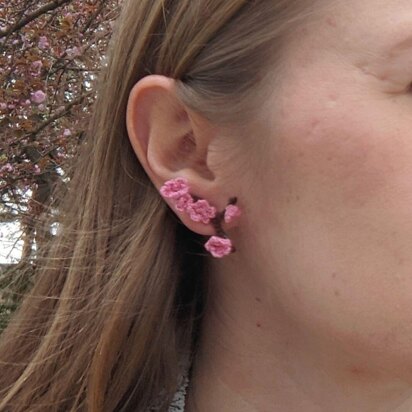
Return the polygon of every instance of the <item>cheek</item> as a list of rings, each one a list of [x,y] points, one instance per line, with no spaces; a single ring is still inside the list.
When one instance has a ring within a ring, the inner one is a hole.
[[[392,350],[411,347],[407,355],[412,357],[412,330],[406,328],[412,321],[412,148],[411,120],[399,116],[399,109],[390,102],[371,102],[372,109],[367,105],[358,103],[354,106],[336,96],[323,99],[324,104],[306,101],[304,107],[296,102],[284,108],[282,120],[273,129],[272,138],[274,143],[270,151],[269,168],[261,181],[257,181],[257,190],[268,194],[265,210],[257,208],[256,243],[263,251],[259,259],[271,266],[271,280],[274,292],[297,320],[329,335],[335,335],[347,344],[369,349],[390,339],[393,345]],[[394,336],[394,330],[402,331],[409,330],[408,334]],[[299,111],[290,116],[293,107],[299,107]],[[265,216],[265,223],[258,217]]]
[[[386,124],[384,119],[378,117],[378,113],[371,113],[367,110],[359,112],[336,110],[328,112],[324,112],[324,116],[314,113],[310,118],[301,120],[295,118],[296,126],[287,127],[291,123],[286,123],[282,142],[282,153],[278,154],[283,160],[287,179],[293,181],[304,194],[309,182],[311,190],[315,190],[319,200],[325,205],[338,203],[353,208],[361,207],[369,202],[375,202],[390,191],[399,176],[401,163],[405,164],[407,160],[412,160],[410,150],[412,146],[406,147],[398,133]]]
[[[271,153],[273,172],[276,182],[276,196],[282,196],[279,200],[288,204],[293,201],[292,192],[301,199],[312,202],[319,213],[326,213],[333,208],[334,215],[340,210],[351,211],[381,211],[387,213],[392,206],[397,215],[412,218],[411,212],[412,190],[412,119],[404,116],[406,108],[383,98],[370,101],[344,98],[333,92],[329,92],[314,101],[300,99],[292,101],[281,109],[283,113],[282,119],[274,129],[273,140],[277,142]],[[293,111],[293,107],[299,107],[298,111]]]

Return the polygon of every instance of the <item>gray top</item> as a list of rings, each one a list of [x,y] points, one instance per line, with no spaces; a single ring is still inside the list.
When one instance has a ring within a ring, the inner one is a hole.
[[[185,407],[185,403],[186,393],[189,382],[189,375],[190,369],[189,365],[190,365],[188,358],[182,360],[183,371],[184,371],[179,380],[178,389],[174,396],[169,408],[168,412],[184,412]],[[160,397],[158,401],[157,400],[158,405],[154,404],[147,412],[156,412],[160,411]]]
[[[182,378],[180,386],[174,397],[174,398],[169,408],[169,412],[184,412],[185,406],[185,402],[186,392],[189,381],[187,375],[186,375],[182,377]]]

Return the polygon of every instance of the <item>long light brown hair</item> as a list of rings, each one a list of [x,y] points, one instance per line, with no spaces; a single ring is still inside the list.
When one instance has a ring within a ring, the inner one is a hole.
[[[179,360],[184,353],[195,354],[203,310],[207,301],[207,257],[203,248],[204,239],[184,227],[162,199],[137,160],[128,138],[125,121],[128,96],[134,84],[148,74],[160,74],[177,79],[179,97],[186,105],[217,124],[238,124],[252,119],[264,95],[261,84],[265,76],[281,64],[282,48],[287,46],[286,38],[311,14],[310,1],[298,0],[126,0],[114,32],[106,66],[101,74],[92,119],[78,157],[73,165],[73,176],[65,197],[56,190],[54,197],[59,198],[60,224],[56,235],[45,248],[38,253],[35,284],[27,294],[0,339],[0,411],[26,412],[31,411],[146,411],[155,400],[161,399],[165,412],[175,390],[180,372]]]

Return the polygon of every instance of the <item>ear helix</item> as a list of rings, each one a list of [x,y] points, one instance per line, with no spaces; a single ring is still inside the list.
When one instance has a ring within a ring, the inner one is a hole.
[[[237,201],[236,197],[230,198],[228,204],[222,212],[218,212],[214,206],[210,205],[208,201],[197,197],[190,194],[189,187],[187,179],[181,177],[166,181],[160,189],[160,194],[164,197],[172,200],[175,208],[179,211],[188,213],[191,219],[196,222],[201,222],[205,224],[211,223],[215,229],[216,235],[211,236],[204,246],[205,248],[213,257],[220,258],[236,251],[230,240],[222,228],[222,221],[228,223],[241,215],[240,208],[236,205]]]

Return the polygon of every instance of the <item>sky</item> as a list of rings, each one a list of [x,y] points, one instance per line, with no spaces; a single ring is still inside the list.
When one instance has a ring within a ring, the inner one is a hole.
[[[12,263],[16,263],[20,260],[23,243],[19,238],[22,234],[21,232],[19,223],[9,222],[7,223],[0,223],[0,264]]]
[[[18,263],[21,257],[22,249],[23,249],[22,232],[20,226],[20,224],[17,220],[16,222],[0,222],[0,264]],[[28,208],[22,203],[15,210],[17,217],[19,212],[24,212]],[[25,191],[24,195],[27,199],[31,198],[32,194],[31,188]],[[51,233],[56,234],[57,225],[52,225],[51,229]],[[36,244],[34,241],[33,249],[36,250]],[[57,168],[56,171],[61,172],[61,168]],[[67,182],[67,178],[63,177],[63,181]]]
[[[11,263],[16,263],[20,260],[23,242],[19,239],[22,235],[19,222],[17,220],[14,222],[0,222],[0,264]],[[15,206],[8,195],[3,195],[2,202],[7,203],[9,213],[13,211],[17,214],[26,211],[27,207],[22,203],[19,207]],[[19,192],[20,195],[28,198],[33,194],[30,188],[23,193]],[[0,209],[0,213],[4,210]]]

